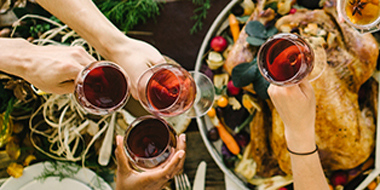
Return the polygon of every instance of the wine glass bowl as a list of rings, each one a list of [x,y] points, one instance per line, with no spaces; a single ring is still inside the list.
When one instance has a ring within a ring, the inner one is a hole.
[[[309,80],[314,80],[319,77],[321,73],[313,73],[313,78],[309,76],[312,71],[314,67],[314,61],[315,57],[313,49],[310,44],[297,34],[287,33],[280,33],[273,36],[266,41],[260,48],[258,52],[257,61],[259,69],[263,77],[268,81],[273,84],[280,86],[288,86],[292,85],[297,84],[306,77],[309,77]]]
[[[107,61],[98,61],[90,64],[83,69],[78,75],[75,81],[75,85],[74,98],[76,102],[85,112],[97,115],[102,115],[109,114],[122,108],[126,104],[128,100],[130,95],[129,88],[129,79],[124,71],[121,67],[114,63]]]
[[[163,64],[156,65],[145,71],[140,77],[138,81],[138,96],[141,103],[145,109],[155,115],[164,116],[175,116],[183,113],[191,108],[197,93],[196,85],[190,73],[178,65],[165,63]]]
[[[138,118],[130,124],[125,133],[124,140],[124,145],[127,156],[131,162],[135,169],[144,171],[148,170],[152,170],[158,167],[166,164],[173,154],[177,145],[177,137],[176,133],[172,127],[163,119],[159,117],[151,115],[147,115]]]
[[[380,2],[376,0],[338,0],[337,5],[338,12],[343,19],[352,27],[362,34],[367,33],[371,33],[380,30]]]

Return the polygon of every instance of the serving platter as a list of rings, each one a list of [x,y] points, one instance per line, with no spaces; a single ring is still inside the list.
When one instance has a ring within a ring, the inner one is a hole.
[[[222,144],[221,140],[211,142],[208,137],[208,131],[215,126],[214,125],[210,118],[206,114],[206,116],[196,119],[200,133],[205,145],[213,159],[226,176],[231,180],[237,185],[239,189],[249,189],[251,188],[248,182],[242,177],[226,166],[225,162],[223,160],[223,154],[221,148]],[[241,0],[232,0],[220,13],[212,24],[204,39],[199,51],[196,62],[195,69],[197,71],[201,70],[204,63],[206,55],[209,51],[210,47],[210,42],[213,37],[219,35],[221,31],[220,27],[225,27],[226,21],[231,10],[234,6],[242,2]],[[369,175],[366,175],[366,177],[355,189],[364,189],[373,181],[379,176],[380,172],[380,160],[377,155],[380,155],[380,141],[376,140],[374,155],[375,160],[374,163],[374,169],[370,170]],[[377,120],[375,138],[378,139],[380,138],[379,126],[380,126],[379,120]],[[376,73],[372,76],[378,81],[380,81],[379,75]],[[378,112],[377,118],[379,118],[379,114]],[[379,185],[376,189],[380,189]],[[377,104],[378,109],[380,108]]]
[[[236,186],[243,190],[248,190],[247,183],[245,182],[232,171],[228,168],[226,166],[223,161],[222,157],[221,148],[222,141],[213,142],[209,141],[207,137],[207,131],[213,127],[213,124],[208,116],[203,117],[196,118],[197,123],[200,133],[205,145],[211,156],[222,171],[232,182],[236,184]],[[200,70],[203,62],[205,51],[206,53],[211,39],[216,33],[218,29],[225,21],[228,15],[228,12],[237,4],[241,2],[240,0],[232,0],[220,13],[210,27],[209,31],[207,32],[205,37],[202,43],[196,60],[195,68],[196,72]]]

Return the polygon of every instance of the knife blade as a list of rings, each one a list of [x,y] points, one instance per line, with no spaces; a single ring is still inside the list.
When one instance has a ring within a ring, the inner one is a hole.
[[[207,165],[205,161],[201,161],[197,168],[193,185],[193,190],[204,190],[205,188],[206,171],[206,169]]]

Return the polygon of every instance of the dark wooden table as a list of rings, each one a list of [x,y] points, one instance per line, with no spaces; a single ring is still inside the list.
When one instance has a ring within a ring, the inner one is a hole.
[[[190,30],[196,21],[190,19],[194,14],[193,12],[196,7],[191,0],[174,0],[164,4],[160,12],[161,14],[154,19],[149,20],[144,24],[135,27],[130,31],[141,31],[148,34],[143,35],[129,34],[129,36],[146,41],[154,46],[163,54],[167,55],[175,60],[188,70],[193,70],[194,68],[198,52],[202,42],[209,28],[222,9],[231,1],[227,0],[211,0],[211,6],[209,10],[202,29],[196,33],[190,35]],[[184,170],[188,175],[191,182],[193,182],[196,169],[199,162],[205,160],[207,163],[206,190],[217,189],[225,189],[224,176],[222,172],[212,159],[205,146],[199,133],[195,119],[190,124],[186,132],[187,136],[187,155]]]

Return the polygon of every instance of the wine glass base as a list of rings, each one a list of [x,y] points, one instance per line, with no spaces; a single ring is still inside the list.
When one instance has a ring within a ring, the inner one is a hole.
[[[192,108],[191,108],[185,113],[187,117],[194,118],[204,116],[210,110],[213,105],[214,101],[215,91],[214,86],[211,80],[205,75],[197,71],[191,71],[188,73],[190,73],[194,80],[196,84],[197,92]]]

